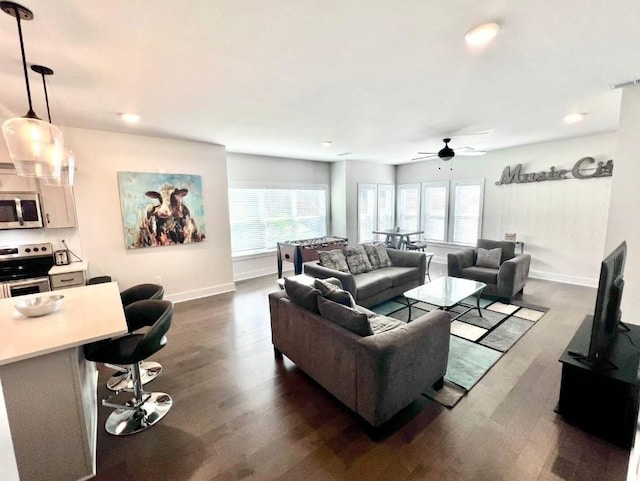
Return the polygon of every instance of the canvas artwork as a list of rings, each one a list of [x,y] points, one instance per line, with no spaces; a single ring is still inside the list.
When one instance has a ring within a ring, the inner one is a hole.
[[[118,179],[123,226],[126,246],[130,249],[202,242],[205,238],[204,209],[203,205],[201,176],[195,175],[155,173],[118,172]]]

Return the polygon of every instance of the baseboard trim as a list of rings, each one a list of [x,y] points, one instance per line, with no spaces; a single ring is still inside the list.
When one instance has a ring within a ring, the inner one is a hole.
[[[227,292],[235,291],[235,282],[209,287],[167,295],[164,298],[175,303],[178,303],[210,296],[221,294]]]
[[[569,284],[578,285],[589,287],[597,287],[598,283],[597,279],[550,272],[540,271],[530,271],[529,277],[543,280],[547,280]]]
[[[268,275],[277,275],[277,269],[276,269],[270,267],[243,272],[237,275],[234,275],[234,282],[236,282],[255,278],[262,277]],[[294,274],[294,268],[290,269],[283,269],[283,276],[289,276]]]

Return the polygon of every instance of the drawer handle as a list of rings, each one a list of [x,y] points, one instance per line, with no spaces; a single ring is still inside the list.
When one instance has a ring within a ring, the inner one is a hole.
[[[69,278],[71,279],[59,279],[60,282],[72,282],[76,279],[73,278]]]

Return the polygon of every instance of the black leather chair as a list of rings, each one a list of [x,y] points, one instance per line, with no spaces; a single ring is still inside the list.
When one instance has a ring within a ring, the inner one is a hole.
[[[173,313],[173,303],[162,300],[140,300],[125,307],[126,314],[146,323],[151,328],[144,334],[130,333],[124,336],[87,345],[84,350],[86,359],[96,362],[123,365],[128,365],[132,380],[133,398],[123,404],[117,404],[110,401],[123,391],[118,391],[102,401],[103,406],[116,408],[108,417],[105,424],[106,431],[114,435],[125,435],[137,433],[155,424],[167,414],[173,403],[171,395],[161,392],[147,392],[143,390],[140,371],[140,362],[144,360],[164,347],[167,342],[166,334],[170,327]]]
[[[134,286],[124,290],[120,294],[123,307],[125,307],[141,300],[156,299],[162,300],[164,293],[164,289],[161,285],[145,283]],[[107,387],[114,391],[119,391],[124,389],[131,390],[133,387],[131,374],[129,370],[115,365],[107,366],[117,371],[107,382]],[[160,375],[162,368],[161,364],[153,361],[143,361],[140,366],[141,380],[143,386]],[[146,323],[146,318],[140,318],[134,313],[128,314],[125,308],[125,314],[129,334],[149,326]]]

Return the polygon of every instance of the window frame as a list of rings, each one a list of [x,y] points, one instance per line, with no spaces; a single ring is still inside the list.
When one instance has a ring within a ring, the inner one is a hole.
[[[402,229],[420,229],[421,224],[422,204],[421,206],[422,190],[421,183],[410,183],[398,184],[396,191],[396,222],[398,226]],[[417,192],[417,201],[416,226],[409,226],[403,225],[400,221],[401,217],[399,213],[400,209],[400,204],[401,192],[404,190],[413,190],[414,188]]]
[[[481,238],[483,225],[484,194],[485,178],[480,179],[475,179],[453,180],[450,181],[450,196],[449,209],[450,211],[448,217],[450,220],[448,234],[448,242],[455,245],[474,246],[477,244],[477,239]],[[455,219],[457,206],[455,199],[456,193],[456,188],[459,186],[475,186],[477,185],[480,189],[478,211],[478,217],[476,233],[476,242],[471,244],[458,242],[454,242]]]

